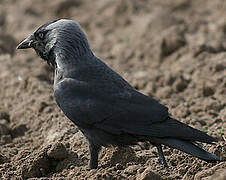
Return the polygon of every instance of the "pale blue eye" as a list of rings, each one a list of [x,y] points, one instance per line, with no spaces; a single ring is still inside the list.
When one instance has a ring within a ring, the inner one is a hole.
[[[38,36],[41,40],[42,39],[44,38],[44,33],[40,32],[39,31]]]

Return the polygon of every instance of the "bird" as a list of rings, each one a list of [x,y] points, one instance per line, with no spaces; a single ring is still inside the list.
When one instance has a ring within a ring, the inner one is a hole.
[[[199,143],[204,143],[213,144],[218,141],[213,137],[201,131],[191,127],[177,120],[170,115],[167,107],[156,100],[152,97],[141,93],[134,88],[124,79],[99,58],[95,56],[91,49],[86,35],[79,24],[75,21],[68,19],[56,19],[48,22],[41,26],[17,46],[17,49],[22,49],[33,48],[41,58],[54,68],[54,82],[53,86],[54,96],[57,104],[66,116],[69,119],[78,127],[85,137],[88,143],[90,158],[88,168],[93,169],[98,168],[98,155],[102,147],[109,147],[116,146],[120,147],[136,145],[140,142],[147,142],[156,147],[159,156],[159,160],[164,167],[168,167],[162,148],[163,145],[175,149],[177,149],[207,162],[213,163],[221,160],[219,157],[206,151]]]

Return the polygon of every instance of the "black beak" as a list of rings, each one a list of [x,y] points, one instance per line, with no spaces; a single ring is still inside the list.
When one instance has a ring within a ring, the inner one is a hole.
[[[33,47],[32,46],[33,41],[34,43],[34,36],[32,35],[30,36],[21,42],[16,48],[17,49],[25,49]]]

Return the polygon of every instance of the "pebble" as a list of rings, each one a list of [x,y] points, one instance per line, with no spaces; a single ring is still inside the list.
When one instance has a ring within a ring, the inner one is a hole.
[[[61,143],[57,142],[58,143],[53,144],[51,148],[47,151],[47,155],[51,158],[58,160],[62,160],[66,158],[68,155],[68,153],[65,146]]]

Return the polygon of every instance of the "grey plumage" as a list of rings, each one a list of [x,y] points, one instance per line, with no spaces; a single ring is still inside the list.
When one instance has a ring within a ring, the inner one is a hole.
[[[111,145],[122,146],[129,145],[133,145],[140,141],[148,141],[157,147],[163,165],[167,166],[162,150],[161,144],[178,149],[208,162],[215,162],[220,159],[216,156],[209,153],[197,145],[196,142],[212,143],[216,141],[214,138],[200,131],[190,127],[170,117],[168,113],[168,108],[158,102],[151,97],[142,94],[137,91],[126,81],[92,53],[88,41],[79,24],[73,21],[61,19],[47,23],[42,26],[29,37],[19,44],[18,49],[28,48],[33,47],[38,55],[54,67],[55,71],[54,84],[54,94],[58,105],[69,119],[76,124],[83,133],[89,143],[90,153],[90,168],[97,168],[98,164],[98,153],[103,145],[107,147]]]

